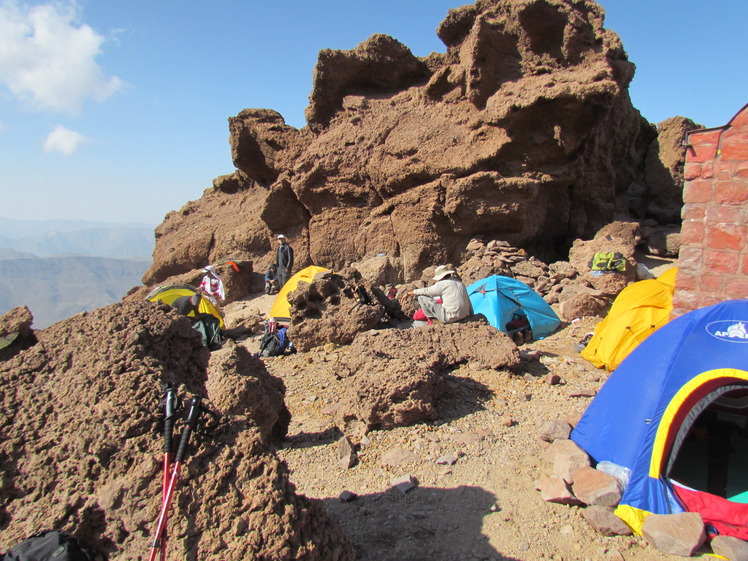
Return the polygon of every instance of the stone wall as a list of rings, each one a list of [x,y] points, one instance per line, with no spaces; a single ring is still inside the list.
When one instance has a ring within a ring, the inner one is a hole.
[[[722,127],[693,131],[687,135],[688,148],[686,158],[683,198],[681,245],[673,313],[675,317],[694,309],[711,305],[727,299],[748,298],[748,177],[748,106],[746,104],[728,124]]]

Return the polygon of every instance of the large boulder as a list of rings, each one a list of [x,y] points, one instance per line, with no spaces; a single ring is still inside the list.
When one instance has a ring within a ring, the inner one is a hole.
[[[332,273],[319,273],[311,283],[300,283],[296,289],[286,296],[290,304],[291,320],[288,330],[288,336],[298,350],[303,351],[328,343],[339,344],[349,344],[359,332],[368,330],[377,325],[384,314],[385,309],[374,296],[371,286],[366,286],[361,279],[355,280],[347,279],[340,275]]]
[[[284,402],[285,386],[281,379],[273,376],[267,371],[262,360],[256,356],[251,355],[246,348],[228,343],[225,347],[211,353],[206,386],[208,395],[212,403],[220,413],[236,416],[249,416],[253,424],[257,426],[264,440],[273,444],[279,444],[286,435],[291,415]]]
[[[635,250],[641,238],[639,224],[635,222],[615,221],[600,229],[591,240],[575,239],[569,254],[569,262],[580,274],[579,280],[608,296],[615,296],[630,283],[636,280],[636,269]],[[595,271],[591,270],[591,261],[596,253],[619,253],[625,260],[625,270]]]
[[[433,262],[460,262],[466,243],[475,236],[504,240],[552,262],[565,254],[573,238],[589,238],[620,211],[648,200],[644,161],[657,132],[632,105],[627,92],[634,70],[617,35],[603,27],[604,12],[596,2],[478,0],[475,4],[450,11],[436,32],[446,45],[446,53],[419,58],[393,38],[375,34],[350,51],[323,50],[319,53],[307,115],[309,126],[299,130],[287,125],[277,111],[249,108],[230,119],[230,146],[236,171],[217,179],[201,198],[168,215],[156,231],[155,261],[143,280],[148,285],[226,257],[250,260],[264,267],[273,260],[273,235],[282,232],[292,240],[299,267],[311,263],[337,269],[382,254],[398,260],[397,271],[407,283]]]

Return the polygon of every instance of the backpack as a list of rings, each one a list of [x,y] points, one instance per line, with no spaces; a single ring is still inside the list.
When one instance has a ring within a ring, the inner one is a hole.
[[[371,299],[369,295],[363,286],[359,286],[355,288],[357,293],[359,303],[363,305],[371,305],[372,303]]]
[[[12,548],[2,557],[2,561],[106,561],[106,556],[83,543],[73,535],[66,532],[55,530],[47,530],[36,533]]]
[[[259,354],[266,357],[273,356],[279,356],[284,353],[288,344],[288,340],[285,327],[273,331],[269,332],[264,335],[260,343]]]
[[[626,260],[622,254],[618,252],[596,252],[593,256],[588,265],[592,271],[626,271]]]
[[[205,346],[212,351],[220,348],[224,341],[220,331],[220,324],[218,318],[211,314],[204,313],[198,314],[195,318],[191,318],[193,328],[197,330],[201,335],[202,341]]]

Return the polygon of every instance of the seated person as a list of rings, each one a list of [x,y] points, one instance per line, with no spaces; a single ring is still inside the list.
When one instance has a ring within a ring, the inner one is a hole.
[[[408,294],[417,296],[419,304],[427,318],[435,319],[445,324],[456,322],[474,314],[467,289],[454,270],[447,266],[441,265],[436,268],[433,280],[438,281],[430,287],[412,290]]]
[[[277,266],[274,262],[268,269],[265,274],[264,278],[265,282],[265,294],[272,294],[274,291],[275,293],[274,286],[277,275]]]

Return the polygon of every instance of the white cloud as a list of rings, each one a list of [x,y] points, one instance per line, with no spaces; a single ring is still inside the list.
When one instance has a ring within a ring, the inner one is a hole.
[[[95,60],[105,39],[89,26],[77,21],[78,8],[74,0],[64,0],[31,6],[20,3],[16,0],[0,0],[0,86],[4,86],[18,99],[29,104],[31,108],[73,113],[79,110],[85,98],[102,101],[124,86],[122,80],[115,76],[107,75]]]
[[[44,151],[48,153],[53,152],[59,152],[65,155],[70,155],[77,151],[80,146],[91,141],[78,132],[70,130],[61,125],[57,125],[53,131],[48,135],[44,142]]]

